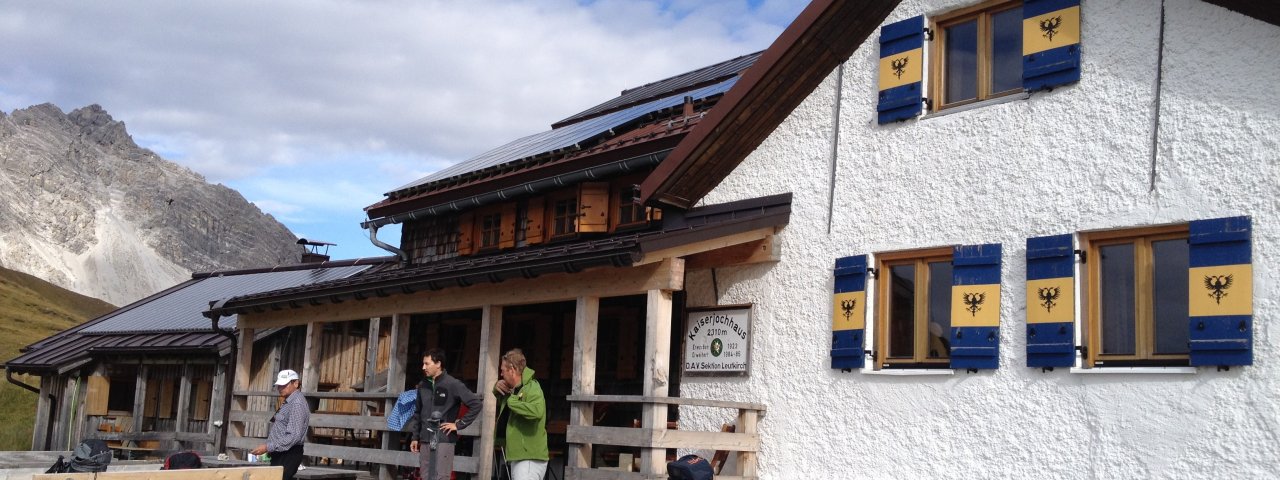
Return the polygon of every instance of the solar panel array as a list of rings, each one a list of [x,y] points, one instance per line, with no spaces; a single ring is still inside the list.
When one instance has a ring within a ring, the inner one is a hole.
[[[611,129],[624,125],[653,112],[681,105],[687,95],[697,100],[725,93],[737,82],[736,76],[717,83],[691,91],[668,96],[574,124],[524,137],[434,173],[423,178],[395,189],[393,193],[457,176],[527,159],[544,153],[553,152],[574,146],[579,143],[606,133]]]
[[[309,269],[209,277],[195,281],[182,288],[151,299],[142,304],[127,308],[111,317],[84,329],[84,333],[166,332],[175,331],[211,330],[211,321],[200,314],[209,309],[209,302],[237,296],[305,285],[349,277],[368,269],[369,265]],[[234,328],[237,322],[234,317],[220,319],[220,328]]]

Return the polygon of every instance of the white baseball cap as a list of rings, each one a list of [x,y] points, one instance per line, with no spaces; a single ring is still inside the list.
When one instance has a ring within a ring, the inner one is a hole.
[[[294,380],[298,380],[299,376],[297,372],[293,370],[286,369],[279,372],[275,385],[280,386],[286,385],[290,382]]]

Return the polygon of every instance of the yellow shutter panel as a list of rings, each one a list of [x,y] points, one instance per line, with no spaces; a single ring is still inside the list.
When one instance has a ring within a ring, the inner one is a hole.
[[[159,401],[159,383],[157,379],[150,378],[146,380],[146,385],[144,395],[145,397],[143,413],[143,417],[155,417],[157,412],[157,408]]]
[[[580,216],[578,224],[578,231],[586,233],[607,232],[608,226],[609,184],[602,182],[586,182],[580,185]]]
[[[474,253],[474,246],[473,242],[474,232],[474,215],[471,213],[466,213],[459,216],[458,231],[458,238],[457,253],[460,255],[470,255]]]
[[[100,375],[92,375],[87,378],[87,390],[85,410],[85,415],[106,415],[108,411],[108,400],[110,384],[109,379]]]
[[[174,379],[165,379],[160,383],[159,402],[159,418],[174,418],[174,401],[176,383]]]
[[[519,220],[516,214],[517,209],[516,204],[514,202],[502,205],[501,214],[501,224],[500,231],[499,248],[504,249],[513,248],[515,245],[516,229],[518,228]]]
[[[536,197],[528,200],[527,205],[527,220],[525,225],[526,241],[527,245],[535,245],[544,242],[544,211],[545,197]]]

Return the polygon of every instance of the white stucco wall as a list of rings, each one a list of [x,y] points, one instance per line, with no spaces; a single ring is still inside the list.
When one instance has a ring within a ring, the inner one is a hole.
[[[1154,1],[1086,1],[1082,7],[1082,80],[1075,85],[976,110],[884,126],[875,125],[877,38],[871,37],[844,66],[833,216],[828,234],[829,145],[837,86],[834,72],[753,155],[702,202],[710,204],[783,192],[795,193],[791,222],[779,236],[784,254],[780,263],[718,269],[719,304],[755,303],[751,376],[743,379],[684,378],[681,396],[763,402],[770,408],[761,423],[763,478],[1269,478],[1280,476],[1280,331],[1274,325],[1280,315],[1280,114],[1276,80],[1280,75],[1280,28],[1197,0],[1168,0],[1158,154],[1154,187],[1150,175],[1160,4]],[[1033,236],[1180,222],[1246,214],[1253,220],[1254,310],[1254,365],[1223,372],[1201,367],[1195,374],[1088,374],[1025,368],[1025,238]],[[980,242],[1004,244],[999,370],[941,376],[889,376],[829,369],[832,266],[839,256]],[[887,21],[941,12],[973,1],[905,1]],[[689,306],[715,305],[710,271],[688,272]],[[684,409],[681,424],[712,430],[731,418],[725,411]]]

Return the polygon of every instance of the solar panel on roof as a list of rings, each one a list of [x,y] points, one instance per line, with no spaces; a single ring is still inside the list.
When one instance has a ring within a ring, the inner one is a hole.
[[[433,182],[509,163],[574,146],[583,141],[603,134],[614,128],[631,122],[653,112],[681,105],[687,96],[697,100],[725,93],[737,82],[736,76],[709,86],[665,97],[577,123],[548,131],[527,136],[504,145],[395,189],[391,193],[397,192]]]
[[[371,267],[367,265],[324,268],[209,277],[125,311],[84,329],[83,333],[111,333],[153,331],[209,330],[211,326],[210,320],[201,314],[209,308],[209,302],[237,296],[305,285],[349,277]],[[220,319],[219,328],[235,328],[235,317]]]

